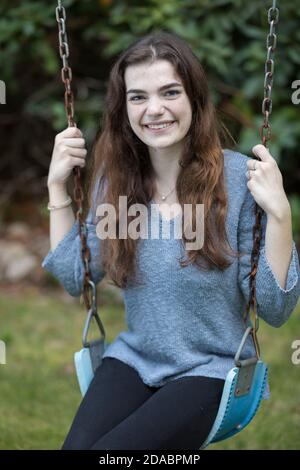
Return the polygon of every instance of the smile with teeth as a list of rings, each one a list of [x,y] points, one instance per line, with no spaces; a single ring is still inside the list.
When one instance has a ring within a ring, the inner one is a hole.
[[[157,125],[148,125],[144,126],[148,128],[148,129],[157,130],[164,129],[172,126],[175,122],[176,121],[172,121],[174,122],[168,123]]]

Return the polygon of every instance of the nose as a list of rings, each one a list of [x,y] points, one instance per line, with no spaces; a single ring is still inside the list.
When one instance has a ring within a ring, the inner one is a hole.
[[[149,100],[147,108],[147,113],[150,115],[158,115],[163,113],[163,104],[162,100],[158,97],[153,97],[149,99]]]

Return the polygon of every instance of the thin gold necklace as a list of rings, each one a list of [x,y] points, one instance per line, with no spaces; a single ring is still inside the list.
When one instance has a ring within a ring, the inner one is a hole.
[[[158,190],[158,188],[157,191],[158,193],[162,201],[163,199],[163,201],[175,190],[176,186],[174,186],[174,188],[166,194],[161,194]],[[156,186],[157,187],[157,183]]]

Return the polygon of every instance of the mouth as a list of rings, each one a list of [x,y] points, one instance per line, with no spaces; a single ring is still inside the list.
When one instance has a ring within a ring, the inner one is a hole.
[[[162,133],[169,130],[173,128],[176,122],[177,121],[173,121],[173,122],[164,127],[155,129],[153,128],[148,127],[150,126],[145,125],[142,127],[145,127],[149,132],[154,133]]]

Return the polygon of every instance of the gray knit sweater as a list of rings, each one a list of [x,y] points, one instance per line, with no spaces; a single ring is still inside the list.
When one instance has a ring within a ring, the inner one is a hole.
[[[168,238],[160,233],[159,239],[140,239],[138,245],[138,273],[143,281],[142,285],[129,284],[123,291],[127,331],[122,331],[107,347],[103,357],[115,357],[133,367],[147,385],[159,387],[169,381],[180,377],[200,375],[225,379],[228,372],[234,365],[234,357],[243,335],[245,328],[242,317],[249,294],[250,255],[252,250],[252,229],[254,221],[254,199],[246,184],[247,156],[227,149],[224,153],[225,178],[229,202],[226,228],[231,248],[248,253],[239,260],[232,257],[233,263],[225,270],[202,271],[191,265],[181,268],[178,261],[184,254],[182,242],[176,236],[180,215],[170,220],[172,238]],[[285,289],[280,286],[266,258],[264,246],[266,219],[265,213],[262,219],[263,231],[256,281],[257,315],[273,327],[279,327],[286,322],[296,306],[300,293],[299,260],[294,240],[292,254]],[[53,251],[49,251],[42,264],[43,268],[52,273],[72,296],[81,295],[84,271],[80,251],[80,239],[78,233],[78,221],[74,225]],[[98,284],[106,274],[101,268],[100,256],[101,242],[97,234],[91,210],[86,220],[88,231],[88,242],[91,252],[91,277]],[[165,230],[169,223],[160,212],[155,204],[151,202],[152,215],[149,226],[157,216],[158,227]],[[249,336],[240,358],[245,358],[256,354],[252,341]],[[263,398],[269,398],[269,382]]]

